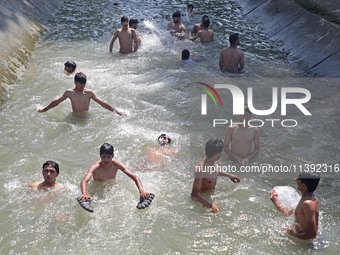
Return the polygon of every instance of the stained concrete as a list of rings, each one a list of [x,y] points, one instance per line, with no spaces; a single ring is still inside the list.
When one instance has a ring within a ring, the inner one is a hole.
[[[28,63],[30,55],[34,48],[36,42],[44,31],[43,24],[52,17],[62,2],[62,0],[8,0],[4,1],[0,1],[0,103],[9,96],[7,92],[9,85],[13,84],[20,78]]]
[[[236,0],[241,6],[246,17],[250,20],[257,23],[264,28],[269,38],[275,41],[280,41],[284,50],[289,53],[288,59],[294,69],[298,70],[303,73],[315,76],[336,78],[334,77],[340,77],[340,27],[321,18],[301,8],[289,0]]]

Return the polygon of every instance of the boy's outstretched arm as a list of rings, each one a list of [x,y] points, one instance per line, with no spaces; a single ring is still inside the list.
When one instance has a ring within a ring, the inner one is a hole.
[[[109,110],[110,111],[118,114],[119,115],[123,115],[125,114],[121,112],[116,109],[109,104],[102,100],[101,98],[97,97],[95,93],[93,93],[92,98],[92,99],[104,108]]]
[[[57,106],[62,102],[68,98],[68,91],[66,91],[62,96],[57,99],[53,100],[49,105],[41,109],[38,109],[38,111],[39,113],[48,111],[49,110]]]
[[[234,183],[238,183],[240,182],[240,178],[237,176],[229,173],[225,173],[221,172],[220,171],[219,176],[224,176],[230,178],[230,180],[234,182]]]
[[[127,168],[127,167],[120,163],[119,169],[123,172],[134,181],[139,191],[141,197],[146,198],[144,199],[148,198],[149,194],[149,193],[144,191],[142,184],[139,178]]]
[[[80,186],[82,194],[82,200],[85,199],[90,199],[92,200],[87,190],[87,185],[88,181],[92,178],[94,170],[99,167],[99,163],[97,162],[95,162],[90,168],[85,176],[82,180],[80,184]]]

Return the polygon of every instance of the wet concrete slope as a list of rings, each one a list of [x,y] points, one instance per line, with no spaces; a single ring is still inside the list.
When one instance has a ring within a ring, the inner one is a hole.
[[[338,25],[328,22],[321,18],[301,8],[289,0],[236,0],[243,9],[243,12],[248,19],[256,22],[265,29],[269,37],[273,40],[282,42],[283,49],[289,53],[289,60],[293,68],[305,73],[316,76],[338,78],[340,77],[340,28]]]
[[[4,1],[0,1],[0,104],[8,95],[7,91],[10,85],[16,82],[23,72],[28,63],[30,55],[36,42],[44,31],[43,24],[54,15],[63,0],[6,0]]]

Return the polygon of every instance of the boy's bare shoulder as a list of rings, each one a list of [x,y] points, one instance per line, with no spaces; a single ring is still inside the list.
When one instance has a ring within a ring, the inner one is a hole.
[[[37,181],[35,181],[27,185],[28,188],[33,189],[37,189],[39,185],[41,182]]]
[[[112,164],[114,164],[115,166],[119,166],[117,167],[123,166],[123,163],[118,160],[113,158],[112,160]]]
[[[92,164],[91,168],[93,171],[101,167],[101,163],[100,165],[101,161],[99,160],[97,161],[96,161]]]
[[[74,93],[75,89],[73,88],[69,88],[71,89],[67,89],[64,93],[64,94],[69,95],[73,93]]]
[[[88,93],[92,93],[94,92],[90,89],[86,88],[84,88],[83,92]]]
[[[94,91],[90,89],[84,88],[83,92],[84,94],[92,96],[95,95]]]

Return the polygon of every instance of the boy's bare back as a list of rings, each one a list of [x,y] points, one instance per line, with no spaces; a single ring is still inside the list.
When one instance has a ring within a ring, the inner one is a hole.
[[[221,51],[220,56],[220,61],[222,65],[220,65],[222,71],[224,72],[226,71],[236,73],[242,70],[243,68],[244,54],[240,49],[234,48],[228,47],[230,48],[225,48]]]

